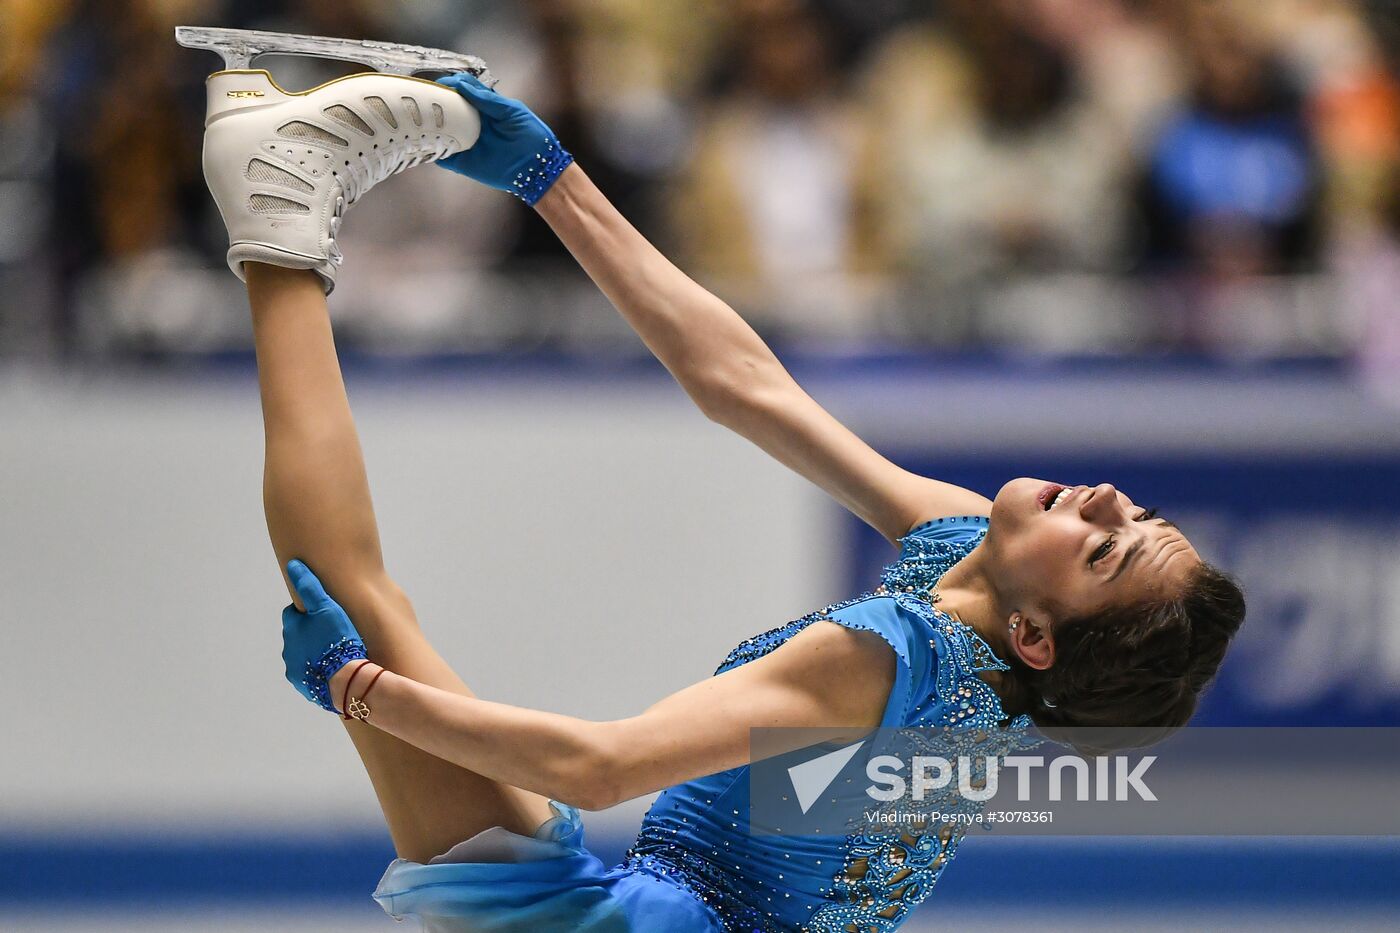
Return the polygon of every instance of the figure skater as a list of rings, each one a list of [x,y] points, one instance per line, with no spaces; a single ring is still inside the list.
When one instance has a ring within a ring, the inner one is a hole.
[[[1108,484],[1075,487],[1023,477],[1006,483],[994,498],[904,471],[868,447],[809,397],[738,314],[676,269],[614,210],[543,122],[525,107],[462,73],[434,82],[388,75],[355,75],[304,93],[285,93],[262,70],[213,74],[205,150],[206,177],[231,232],[230,265],[247,280],[266,433],[264,500],[270,537],[297,601],[283,615],[287,678],[310,700],[340,714],[377,792],[397,853],[374,896],[394,917],[415,917],[436,931],[890,931],[928,896],[962,835],[949,828],[827,838],[749,834],[749,739],[754,727],[946,727],[983,730],[1125,725],[1169,730],[1186,724],[1244,615],[1243,595],[1227,577],[1204,562],[1180,531]],[[385,571],[366,474],[334,347],[325,299],[341,261],[334,236],[345,209],[385,176],[425,160],[516,195],[539,212],[705,415],[743,435],[829,493],[900,547],[879,589],[742,642],[710,677],[618,722],[593,722],[478,699],[426,640],[408,600]],[[607,867],[585,848],[580,813],[660,790],[624,863]]]

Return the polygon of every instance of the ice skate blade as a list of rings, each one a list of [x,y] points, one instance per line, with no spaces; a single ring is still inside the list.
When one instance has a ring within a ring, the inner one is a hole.
[[[228,28],[180,26],[174,31],[177,42],[184,47],[216,51],[223,57],[226,70],[246,70],[258,55],[271,53],[307,56],[361,63],[381,72],[409,76],[427,72],[457,73],[468,72],[492,88],[496,83],[483,60],[476,56],[442,50],[403,44]]]

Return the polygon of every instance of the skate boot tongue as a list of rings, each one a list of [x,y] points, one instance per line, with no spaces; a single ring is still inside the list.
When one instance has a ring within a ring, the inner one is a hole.
[[[371,189],[390,176],[424,163],[438,160],[459,151],[449,139],[437,135],[411,141],[408,136],[367,152],[359,152],[337,171],[343,193],[336,197],[329,225],[329,256],[336,265],[343,264],[343,256],[336,241],[345,213]]]
[[[360,152],[348,160],[349,164],[340,168],[345,207],[352,206],[372,188],[390,176],[424,163],[439,160],[459,150],[452,139],[437,135],[422,139],[410,140],[406,137],[366,152]]]

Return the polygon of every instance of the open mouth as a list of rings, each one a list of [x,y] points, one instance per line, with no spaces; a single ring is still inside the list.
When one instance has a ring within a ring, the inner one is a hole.
[[[1038,496],[1038,502],[1043,511],[1048,512],[1069,498],[1074,492],[1073,488],[1067,487],[1057,484],[1049,484]]]

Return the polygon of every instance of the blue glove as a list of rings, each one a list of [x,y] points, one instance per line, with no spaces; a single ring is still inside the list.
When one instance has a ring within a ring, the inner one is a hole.
[[[335,712],[328,685],[330,678],[348,662],[368,657],[365,646],[346,612],[329,597],[319,580],[303,562],[294,559],[287,564],[288,576],[306,611],[301,613],[293,604],[282,611],[285,677],[304,697],[328,711]]]
[[[438,162],[442,166],[491,187],[514,194],[533,207],[573,161],[573,156],[563,148],[553,131],[522,102],[499,95],[467,72],[439,78],[437,82],[457,91],[478,111],[481,122],[480,136],[472,148]]]

